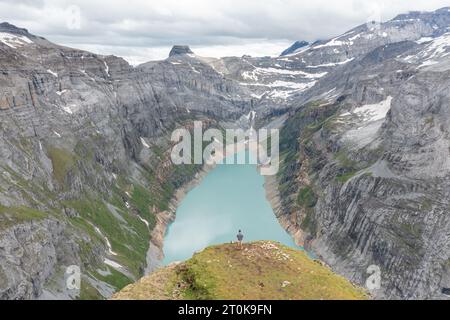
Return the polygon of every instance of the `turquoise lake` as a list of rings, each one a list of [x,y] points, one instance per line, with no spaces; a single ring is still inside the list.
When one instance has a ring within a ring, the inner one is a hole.
[[[244,241],[265,240],[277,241],[291,247],[298,248],[293,239],[280,225],[265,195],[264,182],[264,177],[258,173],[256,165],[245,164],[247,165],[219,165],[206,176],[199,186],[188,193],[176,211],[176,220],[169,227],[164,240],[164,265],[177,261],[183,261],[190,258],[194,253],[203,249],[208,246],[216,244],[229,243],[236,240],[236,234],[240,228],[243,232],[245,237]]]

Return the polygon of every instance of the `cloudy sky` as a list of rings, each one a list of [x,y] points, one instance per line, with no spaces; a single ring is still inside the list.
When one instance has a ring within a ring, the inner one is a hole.
[[[134,64],[145,61],[166,58],[173,44],[187,44],[199,55],[216,57],[248,54],[256,56],[277,55],[296,40],[314,41],[320,39],[326,39],[342,33],[355,26],[373,20],[389,20],[398,14],[414,10],[433,10],[450,5],[450,0],[259,0],[71,0],[0,0],[0,21],[7,21],[21,27],[27,28],[32,33],[43,36],[54,42],[103,54],[114,54],[125,58]]]

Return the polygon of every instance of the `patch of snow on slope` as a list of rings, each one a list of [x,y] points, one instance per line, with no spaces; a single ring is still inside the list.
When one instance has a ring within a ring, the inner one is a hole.
[[[316,84],[316,81],[312,81],[307,83],[301,83],[291,82],[281,81],[279,80],[272,83],[268,84],[269,87],[280,88],[289,88],[297,90],[304,90],[308,89],[312,87]]]
[[[66,112],[70,114],[74,114],[73,113],[72,109],[68,106],[63,106],[62,109]]]
[[[53,70],[48,69],[47,72],[56,77],[58,77],[58,74],[57,73],[52,71]]]
[[[109,239],[104,235],[98,227],[94,226],[95,231],[101,236],[103,237],[107,245],[108,249],[108,253],[113,256],[117,256],[117,252],[116,254],[112,249]]]
[[[312,81],[314,82],[299,84],[301,83],[291,83],[291,90],[282,90],[276,89],[272,91],[269,95],[269,96],[273,98],[277,98],[285,100],[294,94],[303,92],[304,91],[311,88],[312,87],[316,84],[316,81]]]
[[[429,42],[433,40],[433,38],[429,37],[423,37],[420,39],[415,41],[416,43],[421,44]]]
[[[10,47],[14,49],[18,47],[25,46],[23,45],[34,43],[30,39],[24,36],[21,36],[3,32],[0,32],[0,42],[1,42]]]
[[[246,80],[258,81],[258,78],[254,71],[250,72],[251,71],[246,71],[242,73],[242,78]]]
[[[331,63],[319,65],[315,65],[307,66],[307,68],[314,68],[329,67],[333,67],[346,64],[354,60],[354,58],[351,58],[344,61],[335,63]]]
[[[149,222],[138,215],[139,220],[141,220],[148,228],[149,226]]]
[[[447,33],[433,40],[427,47],[425,51],[427,53],[431,53],[431,57],[430,55],[429,58],[433,58],[436,56],[441,55],[446,53],[448,47],[450,47],[450,33]]]
[[[435,65],[439,63],[438,61],[428,60],[424,61],[420,66],[417,67],[420,68],[421,68],[429,66]]]
[[[275,68],[261,68],[257,67],[252,71],[246,71],[242,73],[242,77],[247,80],[258,81],[259,79],[258,75],[265,76],[278,75],[297,76],[308,79],[316,79],[321,78],[328,74],[328,72],[314,73],[309,73],[299,70],[291,70]]]
[[[149,149],[150,147],[147,142],[146,142],[144,138],[141,137],[140,139],[143,146]]]
[[[195,68],[195,67],[190,64],[189,64],[193,72],[197,73],[198,74],[202,73]]]
[[[280,99],[285,100],[289,98],[289,97],[295,92],[291,91],[273,90],[269,95],[271,98],[276,99]]]
[[[351,147],[361,148],[371,143],[377,136],[377,134],[383,123],[381,120],[384,120],[391,107],[392,98],[390,95],[387,99],[377,104],[367,105],[357,108],[351,113],[342,114],[338,120],[340,122],[350,116],[358,116],[356,124],[358,127],[345,133],[342,138],[344,142],[350,144]]]
[[[248,115],[244,116],[247,120],[251,121],[256,118],[256,113],[255,111],[251,111]]]
[[[296,93],[300,93],[309,89],[313,87],[316,83],[316,81],[306,82],[308,83],[302,83],[290,82],[278,80],[272,83],[267,84],[257,83],[241,83],[241,85],[250,86],[260,86],[265,87],[272,88],[272,90],[265,92],[260,96],[254,95],[256,97],[260,98],[266,94],[273,98],[286,99],[290,96]]]
[[[343,41],[339,40],[338,41],[339,37],[329,41],[324,44],[314,46],[313,49],[318,49],[326,47],[333,47],[347,45],[353,45],[353,41]]]
[[[297,70],[290,70],[274,68],[257,68],[254,70],[258,73],[267,74],[275,74],[286,75],[301,76],[305,78],[314,79],[321,78],[329,73],[325,72],[319,73],[308,73],[303,71]]]
[[[111,77],[110,73],[109,72],[109,66],[106,61],[103,61],[105,66],[105,71],[109,78],[110,77]]]
[[[91,81],[96,82],[96,80],[87,73],[86,70],[80,70],[81,74],[82,73],[90,79]]]
[[[251,96],[252,97],[256,99],[260,99],[267,93],[265,92],[259,95],[254,93],[252,93]]]
[[[364,122],[371,122],[381,120],[385,118],[391,107],[392,98],[390,95],[386,100],[381,102],[377,104],[367,105],[360,107],[354,110],[354,113],[362,117]]]
[[[116,262],[106,258],[105,257],[104,262],[105,264],[112,267],[112,268],[121,270],[126,268],[124,268],[124,267]]]
[[[404,57],[403,60],[409,63],[420,63],[419,68],[433,65],[438,64],[440,59],[450,55],[450,32],[436,38],[423,38],[415,42],[426,44],[424,49],[416,55]]]

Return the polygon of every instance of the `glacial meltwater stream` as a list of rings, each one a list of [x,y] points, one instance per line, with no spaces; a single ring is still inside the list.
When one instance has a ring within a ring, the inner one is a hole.
[[[258,173],[256,165],[219,165],[207,175],[200,185],[189,193],[177,209],[175,222],[169,226],[164,242],[164,250],[165,258],[162,264],[166,265],[176,261],[183,261],[190,258],[194,253],[214,244],[228,243],[236,240],[236,234],[240,228],[245,236],[245,241],[262,240],[270,240],[277,241],[289,246],[298,248],[291,237],[280,225],[269,203],[266,198],[264,186],[264,178]]]

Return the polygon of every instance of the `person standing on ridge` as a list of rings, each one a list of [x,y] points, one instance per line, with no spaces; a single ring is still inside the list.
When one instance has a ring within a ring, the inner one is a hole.
[[[242,241],[243,243],[244,236],[241,230],[240,229],[237,235],[238,242],[240,250],[241,248],[242,250]]]

